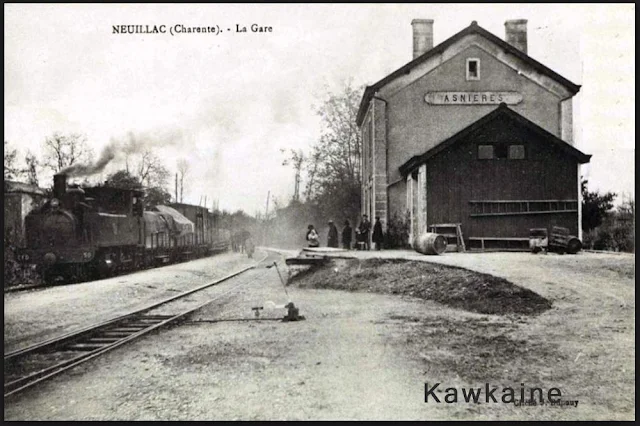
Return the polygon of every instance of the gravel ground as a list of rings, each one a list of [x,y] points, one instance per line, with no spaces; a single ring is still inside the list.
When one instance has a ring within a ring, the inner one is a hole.
[[[524,410],[520,415],[507,414],[507,418],[558,419],[629,420],[635,417],[635,256],[631,254],[617,254],[581,252],[576,255],[533,255],[529,253],[446,253],[440,256],[425,256],[412,251],[377,251],[327,254],[333,256],[369,259],[378,257],[417,260],[466,268],[504,278],[522,287],[527,288],[550,300],[554,308],[533,319],[527,319],[524,325],[505,335],[516,342],[530,342],[539,358],[517,371],[520,377],[530,376],[532,371],[539,371],[538,377],[548,386],[552,384],[564,386],[581,405],[573,412],[565,410],[542,416],[540,412]],[[443,329],[458,330],[457,321],[448,321],[454,324],[444,324]],[[451,346],[458,338],[453,335],[445,342]],[[509,374],[514,374],[514,365],[508,365]],[[494,419],[498,414],[492,413],[485,418]],[[448,368],[458,377],[457,368]],[[286,255],[295,255],[293,251],[286,251]],[[474,335],[465,336],[468,342]],[[486,374],[487,380],[492,379],[491,374]],[[480,374],[488,370],[480,368]]]
[[[4,353],[63,334],[71,329],[79,328],[110,319],[212,281],[251,265],[264,256],[264,252],[256,253],[253,259],[241,254],[231,252],[183,263],[138,272],[97,281],[59,286],[29,291],[5,293],[4,298]]]
[[[402,348],[389,345],[386,336],[400,331],[402,324],[385,322],[390,314],[424,313],[429,305],[417,300],[402,301],[397,298],[373,294],[348,294],[332,291],[287,289],[290,299],[296,303],[307,320],[296,322],[281,322],[285,309],[266,310],[257,320],[251,308],[272,300],[277,306],[286,303],[288,298],[274,269],[249,272],[257,277],[253,282],[202,310],[187,323],[161,332],[105,356],[5,402],[5,420],[133,420],[340,419],[421,418],[425,408],[421,402],[424,384],[413,368],[407,370]]]
[[[553,308],[535,317],[476,314],[409,297],[287,287],[288,298],[274,269],[250,271],[256,279],[198,312],[187,323],[155,334],[117,350],[5,402],[5,420],[118,420],[435,419],[565,420],[582,419],[635,419],[635,402],[635,309],[634,258],[591,254],[572,256],[535,256],[523,253],[415,256],[499,275],[551,299]],[[446,386],[481,386],[485,381],[500,386],[518,386],[521,381],[546,388],[560,387],[567,399],[580,400],[579,407],[515,407],[510,404],[425,404],[424,383],[436,381]],[[285,314],[283,309],[264,311],[257,320],[250,307],[265,305],[265,300],[284,305],[290,297],[307,320],[285,323],[277,320]],[[383,255],[402,258],[403,253],[388,251]],[[380,254],[368,252],[357,256],[374,257]]]

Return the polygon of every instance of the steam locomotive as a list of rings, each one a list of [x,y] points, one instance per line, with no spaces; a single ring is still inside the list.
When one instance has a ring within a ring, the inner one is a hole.
[[[27,215],[25,219],[26,248],[18,251],[17,258],[19,262],[35,265],[47,283],[84,281],[109,276],[122,271],[136,270],[200,257],[229,249],[230,231],[218,227],[218,217],[203,207],[179,203],[155,206],[151,209],[144,209],[143,191],[102,186],[84,188],[67,186],[67,175],[58,174],[54,176],[53,197]]]

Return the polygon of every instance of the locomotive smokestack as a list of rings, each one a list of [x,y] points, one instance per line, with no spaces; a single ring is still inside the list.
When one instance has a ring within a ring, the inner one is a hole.
[[[67,174],[55,174],[54,177],[54,187],[53,191],[54,197],[60,200],[64,197],[66,191],[67,183],[66,185],[67,178]]]

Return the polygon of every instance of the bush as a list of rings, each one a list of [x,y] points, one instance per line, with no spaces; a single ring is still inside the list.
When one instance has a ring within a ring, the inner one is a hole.
[[[634,225],[632,221],[612,217],[605,219],[602,225],[584,233],[583,238],[584,247],[590,249],[623,252],[635,252],[635,240]]]

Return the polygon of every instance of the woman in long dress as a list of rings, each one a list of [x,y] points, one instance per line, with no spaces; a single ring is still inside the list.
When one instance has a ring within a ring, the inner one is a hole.
[[[308,225],[308,230],[306,235],[306,239],[309,243],[309,247],[319,247],[319,237],[313,225]]]

